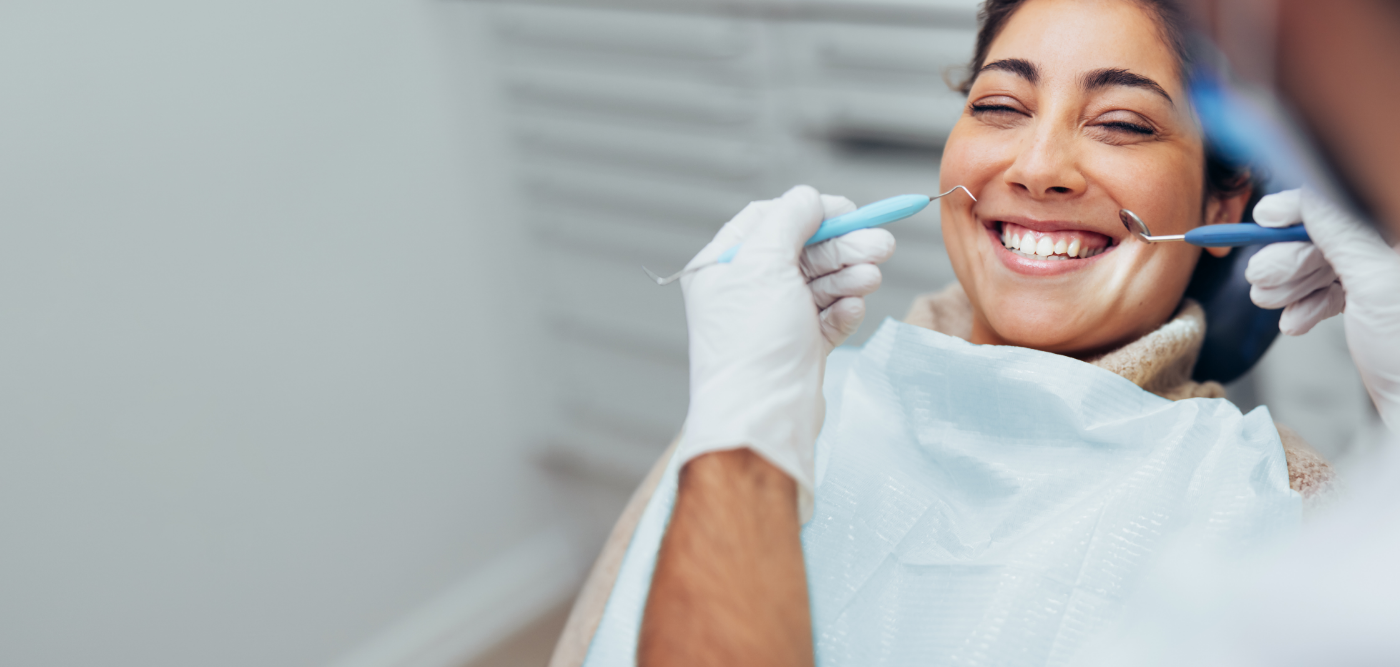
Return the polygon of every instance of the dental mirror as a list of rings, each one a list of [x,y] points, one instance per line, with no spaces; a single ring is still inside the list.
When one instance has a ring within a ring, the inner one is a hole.
[[[1129,233],[1149,244],[1160,242],[1185,241],[1185,234],[1175,235],[1153,236],[1145,223],[1134,213],[1127,209],[1120,209],[1119,216],[1122,223]]]
[[[1201,247],[1234,247],[1285,242],[1310,242],[1310,238],[1302,224],[1279,228],[1266,228],[1254,223],[1211,224],[1198,227],[1184,234],[1153,236],[1143,220],[1129,209],[1119,209],[1120,220],[1129,233],[1148,244],[1163,242],[1184,242]]]

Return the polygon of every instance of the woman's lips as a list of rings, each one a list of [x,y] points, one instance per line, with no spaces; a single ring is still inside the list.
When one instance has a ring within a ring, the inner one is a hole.
[[[995,247],[994,251],[1007,267],[1018,273],[1037,276],[1059,275],[1085,268],[1097,263],[1099,258],[1117,247],[1115,239],[1100,233],[1085,230],[1065,229],[1050,231],[1039,231],[1011,222],[1001,222],[985,227]]]

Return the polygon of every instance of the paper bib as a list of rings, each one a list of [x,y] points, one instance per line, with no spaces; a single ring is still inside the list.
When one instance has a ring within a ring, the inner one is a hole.
[[[1286,462],[1276,429],[1265,407],[1245,415],[1223,398],[1172,401],[1150,394],[1116,374],[1064,356],[1016,347],[982,346],[888,319],[862,350],[834,351],[826,372],[827,419],[818,441],[815,513],[803,533],[818,665],[1064,665],[1115,621],[1159,551],[1170,542],[1190,541],[1195,548],[1232,553],[1270,540],[1297,528],[1301,498],[1290,489]],[[638,632],[655,559],[676,494],[676,465],[672,462],[637,527],[585,664],[596,667],[634,664]]]

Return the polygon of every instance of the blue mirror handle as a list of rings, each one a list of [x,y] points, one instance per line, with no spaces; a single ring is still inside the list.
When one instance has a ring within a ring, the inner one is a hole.
[[[1206,225],[1187,232],[1184,240],[1193,245],[1204,247],[1234,247],[1285,242],[1311,242],[1311,240],[1302,224],[1281,228],[1267,228],[1254,223],[1228,224]]]
[[[877,226],[904,219],[917,213],[927,207],[931,200],[927,195],[907,194],[892,197],[875,202],[851,212],[825,220],[814,234],[806,241],[805,245],[813,245],[858,230]],[[737,244],[724,251],[716,261],[718,263],[727,263],[732,260],[741,246]]]

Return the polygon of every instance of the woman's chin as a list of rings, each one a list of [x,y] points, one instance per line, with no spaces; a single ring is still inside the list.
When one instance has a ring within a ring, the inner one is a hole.
[[[1105,332],[1105,327],[1091,325],[1094,318],[1085,316],[1081,303],[1076,304],[1073,300],[1007,299],[990,312],[983,313],[992,331],[987,342],[1016,346],[1069,355],[1101,346],[1100,340]]]

